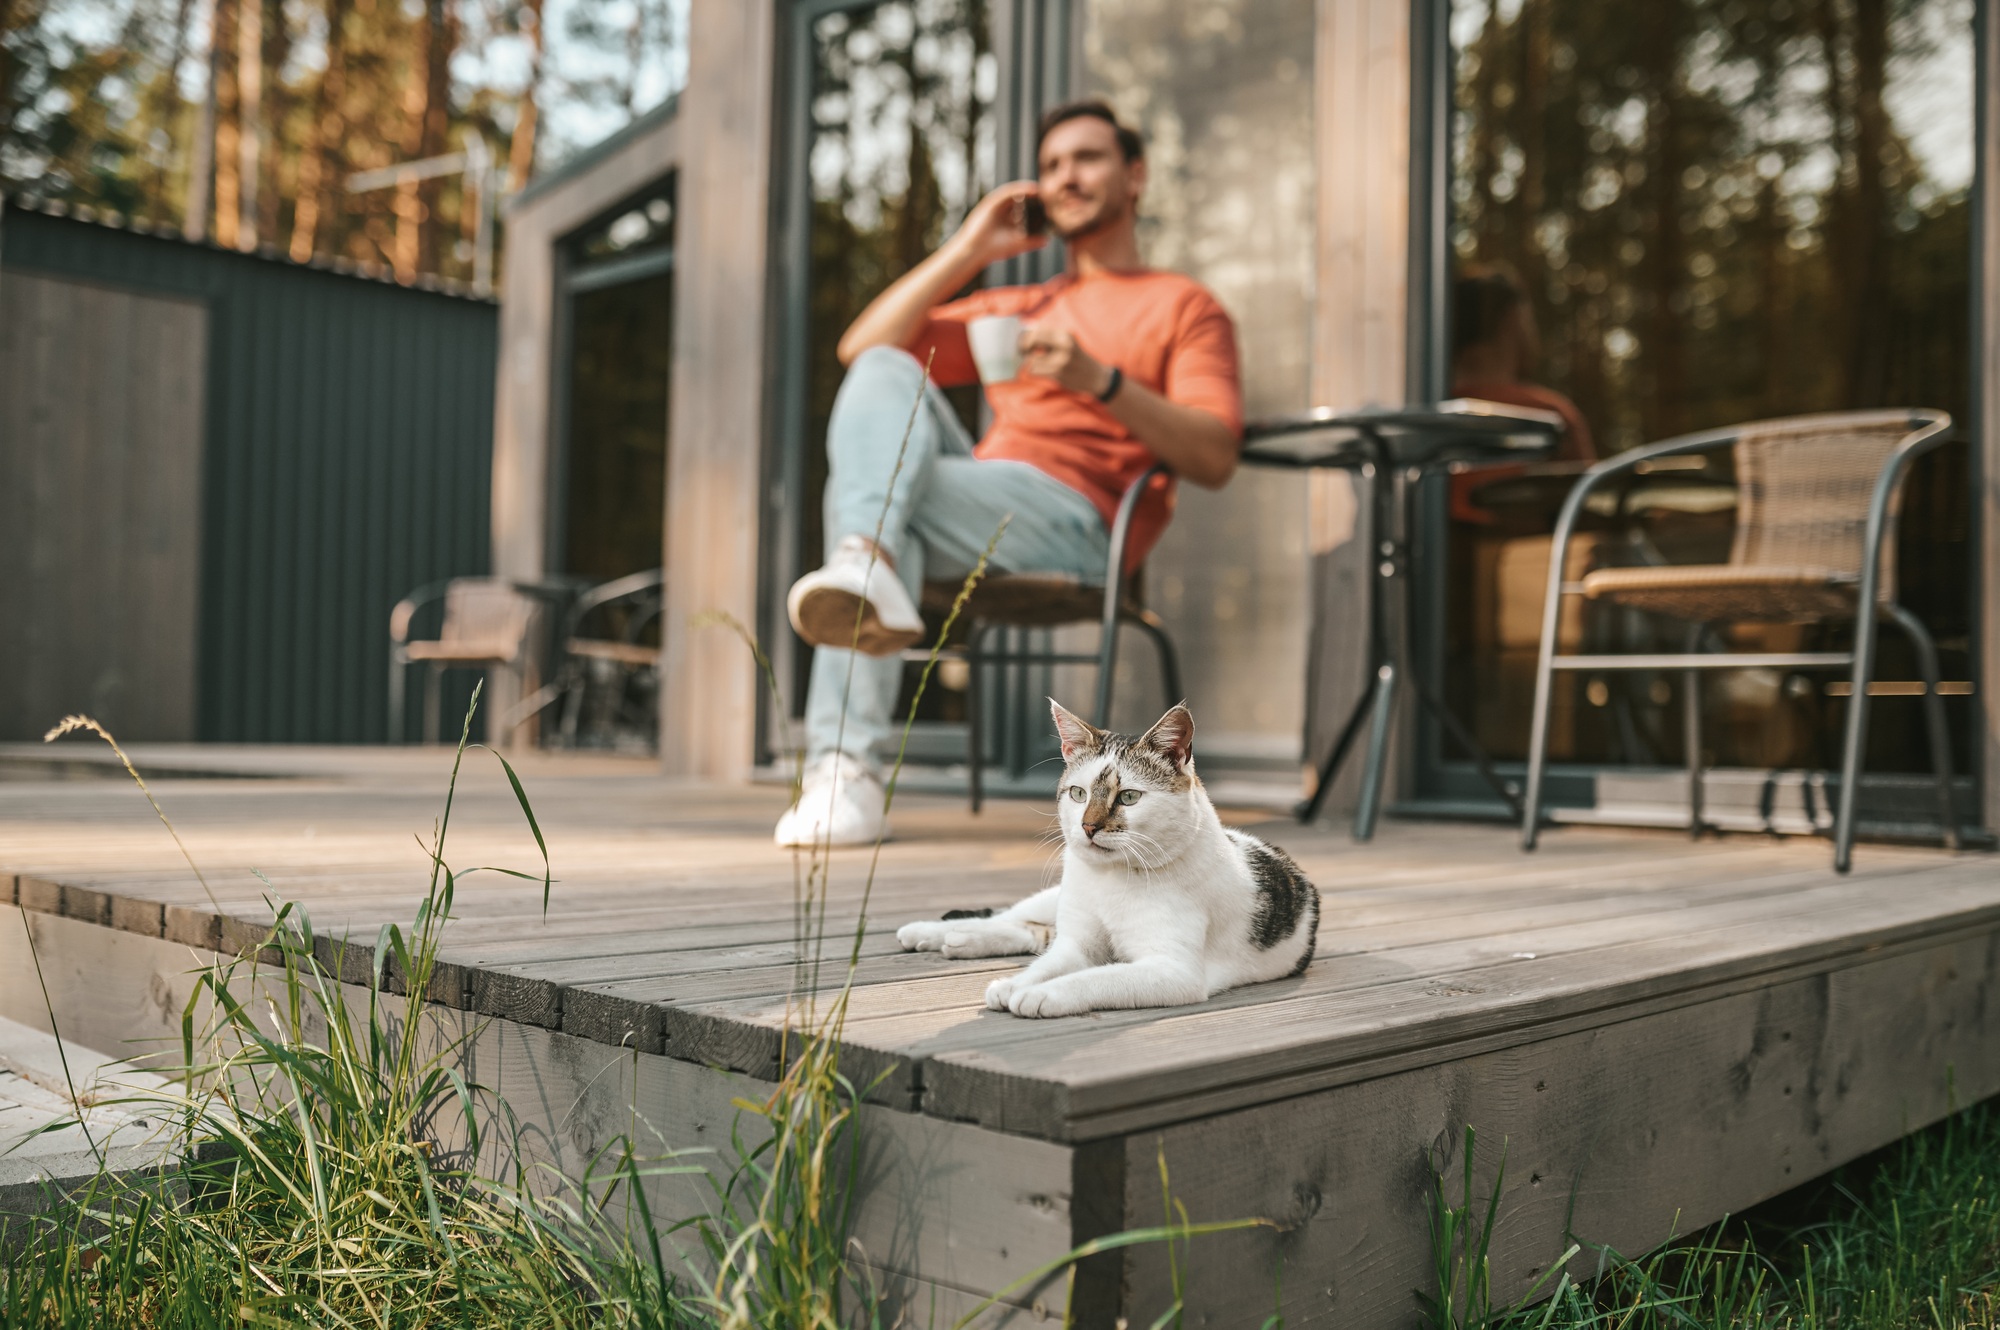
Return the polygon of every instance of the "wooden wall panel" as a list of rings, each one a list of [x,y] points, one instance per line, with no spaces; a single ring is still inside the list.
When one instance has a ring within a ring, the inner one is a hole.
[[[758,559],[768,351],[765,322],[777,6],[736,0],[695,0],[690,17],[690,82],[681,102],[683,162],[679,195],[680,252],[701,257],[677,272],[671,435],[661,702],[661,754],[668,774],[728,781],[748,776],[754,757],[757,674],[740,640],[724,630],[696,626],[699,615],[725,611],[747,625],[757,623]]]
[[[1318,151],[1317,295],[1312,368],[1314,403],[1342,408],[1401,403],[1405,397],[1409,253],[1411,54],[1409,0],[1320,0],[1315,63]],[[1309,523],[1315,617],[1305,759],[1309,766],[1321,760],[1360,689],[1365,668],[1367,576],[1365,482],[1345,471],[1320,471],[1311,477]],[[1327,805],[1329,812],[1351,808],[1358,791],[1359,753],[1355,753]],[[1406,737],[1414,727],[1400,724],[1398,734]]]
[[[0,282],[0,491],[0,619],[10,646],[0,653],[0,739],[34,739],[67,712],[87,712],[130,741],[196,738],[196,669],[207,311],[201,304],[11,271]]]

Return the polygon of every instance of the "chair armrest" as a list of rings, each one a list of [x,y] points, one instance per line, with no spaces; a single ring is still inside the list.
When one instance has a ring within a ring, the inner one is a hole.
[[[1913,461],[1946,442],[1959,441],[1948,415],[1941,412],[1911,412],[1912,432],[1903,439],[1884,461],[1871,494],[1864,533],[1863,560],[1857,604],[1864,617],[1880,598],[1880,553],[1889,535],[1891,505]]]
[[[1156,462],[1132,482],[1123,493],[1112,526],[1109,542],[1109,557],[1106,584],[1114,594],[1123,586],[1125,557],[1130,538],[1131,525],[1138,505],[1154,478],[1172,474],[1163,463]]]
[[[1561,507],[1551,542],[1548,579],[1539,649],[1538,668],[1545,669],[1554,653],[1560,615],[1567,547],[1587,496],[1606,481],[1635,470],[1643,464],[1660,458],[1710,450],[1733,442],[1741,432],[1739,425],[1679,436],[1630,450],[1594,464],[1577,480]]]
[[[576,635],[584,620],[594,611],[608,604],[657,590],[663,585],[664,571],[656,568],[618,578],[589,588],[576,597],[568,615],[563,636],[565,640]]]
[[[451,581],[447,579],[424,585],[413,591],[394,606],[390,615],[389,632],[392,644],[399,645],[407,643],[410,626],[416,612],[425,605],[440,599],[445,595]]]

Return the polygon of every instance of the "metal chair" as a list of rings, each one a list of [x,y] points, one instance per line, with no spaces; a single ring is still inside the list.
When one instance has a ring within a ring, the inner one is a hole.
[[[1106,578],[1100,583],[1051,573],[989,573],[974,590],[962,612],[969,625],[965,644],[948,652],[967,662],[968,760],[970,808],[978,813],[983,803],[980,680],[982,666],[1084,664],[1096,667],[1092,722],[1100,727],[1109,723],[1120,629],[1128,624],[1150,637],[1158,654],[1168,706],[1183,700],[1177,655],[1159,617],[1142,605],[1138,570],[1126,570],[1126,553],[1135,509],[1154,480],[1170,473],[1158,463],[1139,476],[1124,492],[1112,525]],[[986,646],[990,636],[1008,629],[1043,629],[1088,622],[1100,623],[1099,643],[1094,653]],[[924,585],[923,608],[938,613],[947,612],[962,583],[937,581]],[[928,650],[911,650],[905,659],[927,660]]]
[[[603,583],[580,594],[571,608],[563,638],[564,663],[555,686],[565,698],[561,729],[563,747],[573,748],[591,674],[614,676],[621,688],[632,675],[649,674],[657,681],[661,648],[638,641],[646,626],[658,618],[662,610],[663,569],[652,569]],[[592,615],[623,602],[632,602],[618,637],[587,636],[583,631]]]
[[[538,604],[508,580],[491,578],[456,578],[423,586],[396,604],[389,619],[389,743],[403,743],[407,668],[412,663],[426,664],[423,723],[424,743],[439,742],[442,672],[453,667],[509,669],[525,684],[529,660],[528,638]],[[443,598],[445,616],[437,639],[409,641],[410,626],[418,609]],[[520,717],[498,727],[509,729]]]
[[[519,702],[506,714],[505,723],[510,729],[560,700],[565,704],[560,726],[562,747],[574,747],[580,715],[594,668],[626,676],[648,670],[656,680],[661,649],[637,641],[644,628],[662,613],[663,570],[656,568],[570,592],[560,640],[560,663],[554,668],[552,680]],[[582,631],[591,615],[621,601],[635,601],[618,637],[592,637]]]
[[[1534,850],[1540,829],[1553,678],[1556,671],[1682,670],[1691,836],[1701,834],[1700,671],[1762,667],[1851,670],[1834,838],[1836,871],[1849,871],[1878,619],[1889,619],[1912,640],[1924,680],[1926,717],[1945,843],[1956,851],[1960,842],[1936,648],[1921,621],[1897,604],[1894,532],[1909,463],[1950,438],[1950,416],[1931,409],[1898,409],[1823,414],[1771,420],[1688,435],[1629,451],[1590,468],[1568,495],[1555,527],[1539,651],[1522,831],[1523,850]],[[1573,584],[1564,580],[1565,551],[1590,494],[1601,485],[1658,458],[1722,447],[1733,447],[1739,493],[1734,543],[1727,564],[1599,569]],[[1689,645],[1683,653],[1557,655],[1561,599],[1567,594],[1687,620]],[[1715,622],[1845,622],[1855,621],[1854,649],[1844,652],[1701,652],[1706,626]]]

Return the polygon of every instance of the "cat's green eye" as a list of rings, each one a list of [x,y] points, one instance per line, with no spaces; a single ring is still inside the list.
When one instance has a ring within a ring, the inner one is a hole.
[[[1076,785],[1068,787],[1068,792],[1070,798],[1077,802],[1084,802],[1087,798],[1087,792],[1084,787]]]
[[[1143,792],[1137,789],[1127,789],[1121,791],[1117,797],[1117,803],[1123,806],[1130,806],[1138,802]]]

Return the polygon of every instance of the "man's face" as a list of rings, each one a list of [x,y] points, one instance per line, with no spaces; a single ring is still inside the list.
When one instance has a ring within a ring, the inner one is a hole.
[[[1053,232],[1067,241],[1086,236],[1125,219],[1134,209],[1145,184],[1145,161],[1126,162],[1112,126],[1097,117],[1081,116],[1058,124],[1041,143],[1038,162],[1040,192]]]

